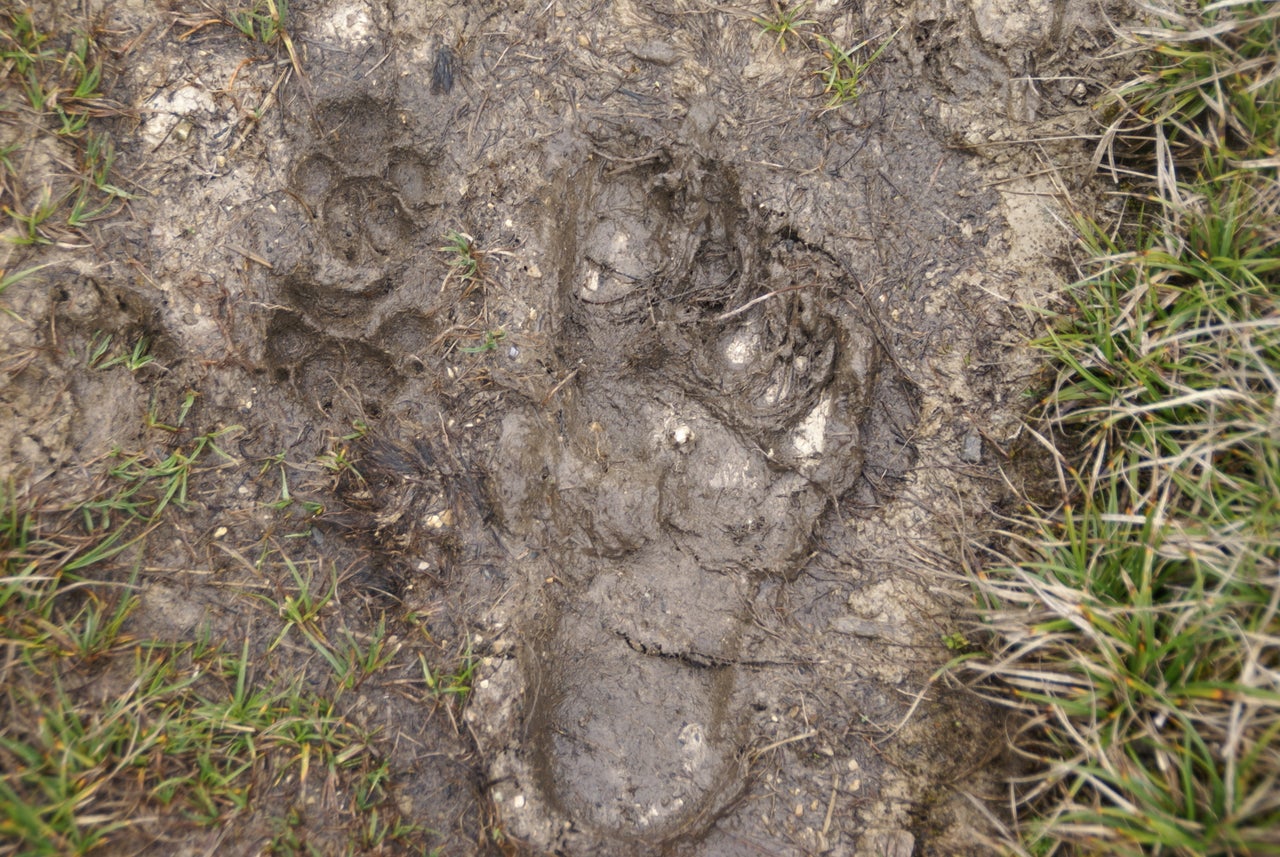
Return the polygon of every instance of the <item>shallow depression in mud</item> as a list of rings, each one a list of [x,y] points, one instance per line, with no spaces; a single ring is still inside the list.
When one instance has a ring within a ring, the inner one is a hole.
[[[731,170],[697,159],[683,165],[665,162],[627,171],[589,170],[565,177],[567,208],[550,219],[558,258],[554,309],[565,325],[556,356],[574,370],[553,408],[519,407],[505,417],[490,475],[503,526],[549,562],[559,585],[521,667],[525,677],[530,785],[564,822],[608,837],[662,839],[700,835],[745,789],[748,712],[755,693],[750,672],[794,666],[761,656],[761,585],[792,579],[813,553],[815,529],[831,508],[863,486],[863,470],[872,438],[876,413],[913,410],[903,384],[890,382],[893,372],[869,327],[840,296],[848,293],[851,279],[826,252],[770,230],[745,206]]]

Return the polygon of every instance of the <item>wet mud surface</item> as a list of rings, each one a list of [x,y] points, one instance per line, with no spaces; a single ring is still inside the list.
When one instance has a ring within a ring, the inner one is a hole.
[[[303,489],[324,508],[294,550],[326,556],[366,615],[426,616],[431,644],[477,657],[476,685],[459,722],[389,681],[362,691],[351,714],[384,728],[400,812],[437,832],[446,854],[513,850],[562,854],[982,854],[986,824],[965,794],[1002,814],[1003,716],[934,674],[953,654],[942,641],[965,624],[964,544],[1000,499],[1036,362],[1017,345],[1069,273],[1061,193],[1081,191],[1089,171],[1084,104],[1103,82],[1087,61],[1109,38],[1100,10],[1088,3],[815,3],[807,16],[845,43],[893,37],[857,103],[823,111],[812,48],[782,50],[753,20],[767,4],[298,2],[292,9],[305,80],[280,59],[244,66],[245,44],[213,29],[161,43],[148,26],[173,27],[173,13],[123,2],[109,12],[146,50],[116,83],[140,111],[125,158],[149,192],[100,234],[104,249],[91,261],[55,267],[54,288],[20,296],[31,330],[6,321],[10,345],[45,348],[44,357],[9,366],[1,392],[11,475],[47,488],[133,431],[153,383],[174,396],[197,389],[196,423],[241,426],[233,465],[214,471],[169,546],[152,545],[143,620],[182,636],[210,617],[228,637],[254,626],[222,588],[246,580],[231,557],[284,531],[279,514],[264,510],[279,482],[260,462],[280,453],[300,468],[341,447],[356,468]],[[101,329],[153,335],[165,370],[134,378],[85,375],[52,353]],[[479,269],[471,277],[445,247],[451,232],[473,237]],[[269,92],[275,96],[256,124],[243,116]]]

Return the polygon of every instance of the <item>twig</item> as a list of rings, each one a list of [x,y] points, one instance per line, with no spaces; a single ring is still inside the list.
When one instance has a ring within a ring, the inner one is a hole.
[[[901,720],[890,732],[880,739],[874,742],[877,745],[883,744],[891,739],[899,733],[913,716],[922,701],[926,699],[926,694],[929,688],[942,673],[935,673],[928,680],[919,693],[915,695],[915,698],[911,706]]]
[[[751,300],[736,309],[720,314],[713,319],[714,322],[721,322],[745,312],[754,306],[773,297],[789,292],[796,291],[802,289],[807,288],[812,284],[807,284],[798,285],[772,291]]]
[[[545,405],[570,381],[580,372],[580,367],[570,372],[566,377],[556,384],[540,403],[541,405]]]
[[[808,739],[817,735],[819,730],[811,729],[803,733],[776,741],[757,750],[752,751],[751,755],[757,759],[772,750],[788,744]]]
[[[834,775],[832,787],[823,825],[820,832],[820,837],[824,840],[829,832],[831,824],[841,777],[837,774]]]

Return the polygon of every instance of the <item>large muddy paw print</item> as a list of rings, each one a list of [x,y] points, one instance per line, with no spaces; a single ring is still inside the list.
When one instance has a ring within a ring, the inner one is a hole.
[[[393,362],[386,352],[362,342],[328,336],[312,326],[299,314],[286,310],[278,310],[272,317],[267,329],[265,356],[275,381],[282,384],[298,397],[325,413],[339,413],[350,419],[379,415],[385,402],[393,397],[401,382],[401,376],[393,369]]]
[[[261,217],[251,223],[244,241],[271,265],[267,284],[276,304],[267,321],[263,357],[274,378],[302,400],[345,418],[378,415],[408,379],[422,376],[440,331],[432,311],[439,292],[429,286],[436,274],[426,269],[435,255],[432,243],[440,234],[430,215],[440,200],[431,157],[407,145],[389,107],[369,98],[322,105],[313,120],[322,146],[298,158],[289,174],[288,189],[274,196]]]
[[[587,854],[595,847],[648,847],[705,831],[745,788],[747,670],[762,666],[757,601],[763,582],[792,577],[810,553],[813,529],[830,504],[856,485],[864,465],[863,427],[882,358],[874,338],[856,317],[821,308],[812,293],[847,288],[846,278],[826,254],[785,236],[772,237],[753,221],[731,178],[713,166],[700,170],[698,182],[681,182],[673,169],[636,170],[613,179],[594,172],[573,178],[567,197],[581,204],[566,215],[559,288],[567,336],[559,358],[578,370],[551,413],[534,406],[507,416],[491,475],[505,528],[547,559],[560,589],[535,643],[492,675],[492,691],[518,695],[478,730],[495,758],[495,799],[513,831],[540,846]]]

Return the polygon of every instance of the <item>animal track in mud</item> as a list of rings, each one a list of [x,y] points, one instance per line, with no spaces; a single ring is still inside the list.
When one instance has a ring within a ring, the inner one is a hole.
[[[343,389],[358,397],[362,411],[376,412],[397,389],[402,379],[393,367],[392,359],[382,350],[362,342],[345,340],[322,334],[291,310],[277,310],[268,323],[266,357],[275,381],[286,384],[301,398],[310,399],[326,412],[333,408]]]
[[[739,678],[744,669],[792,669],[785,650],[769,652],[754,619],[764,589],[795,576],[812,552],[815,532],[832,504],[866,489],[867,468],[904,471],[913,407],[873,331],[854,306],[855,284],[831,255],[765,223],[745,203],[733,171],[713,163],[674,163],[668,159],[609,176],[593,165],[564,180],[564,210],[545,210],[549,275],[541,282],[554,331],[545,358],[575,372],[552,404],[510,405],[490,465],[490,490],[508,538],[547,558],[565,588],[545,615],[516,632],[531,643],[487,692],[521,699],[520,722],[501,729],[480,692],[472,712],[481,733],[502,737],[485,745],[493,779],[523,790],[522,812],[505,820],[515,835],[551,846],[554,831],[578,830],[598,841],[660,842],[704,832],[746,787],[742,750],[750,741],[749,689]],[[273,257],[272,287],[282,305],[268,318],[265,358],[276,379],[327,412],[352,397],[372,412],[422,373],[442,333],[438,296],[417,266],[442,230],[427,227],[440,196],[431,153],[401,146],[386,120],[346,103],[319,111],[340,143],[299,159],[291,174],[292,208],[280,203],[300,239]],[[396,520],[422,518],[420,497],[397,507]],[[369,121],[361,128],[343,110]]]
[[[432,254],[425,243],[437,232],[419,222],[439,200],[431,157],[397,144],[386,106],[369,99],[353,99],[320,106],[314,121],[327,145],[300,158],[292,169],[288,192],[272,208],[274,216],[258,226],[270,248],[273,288],[284,308],[273,311],[266,326],[265,360],[276,381],[286,382],[298,397],[319,404],[322,410],[331,411],[342,389],[366,411],[377,411],[395,395],[406,379],[424,374],[426,354],[440,333],[428,316],[430,295],[414,311],[383,310],[391,297],[408,287],[421,289],[425,277],[418,263]]]
[[[783,665],[786,659],[758,658],[757,601],[766,582],[791,578],[804,564],[823,513],[861,481],[870,439],[882,443],[873,414],[886,407],[905,414],[912,410],[871,330],[845,300],[853,283],[829,255],[754,221],[731,172],[718,166],[660,164],[611,177],[590,168],[568,180],[569,209],[559,219],[559,359],[577,370],[554,421],[532,406],[507,415],[491,475],[506,528],[551,557],[565,595],[552,607],[537,643],[495,687],[522,682],[524,747],[499,749],[495,769],[521,792],[518,804],[506,801],[513,831],[543,846],[590,850],[602,841],[660,842],[703,832],[745,788],[742,749],[749,741],[746,693],[737,675],[750,661]]]

